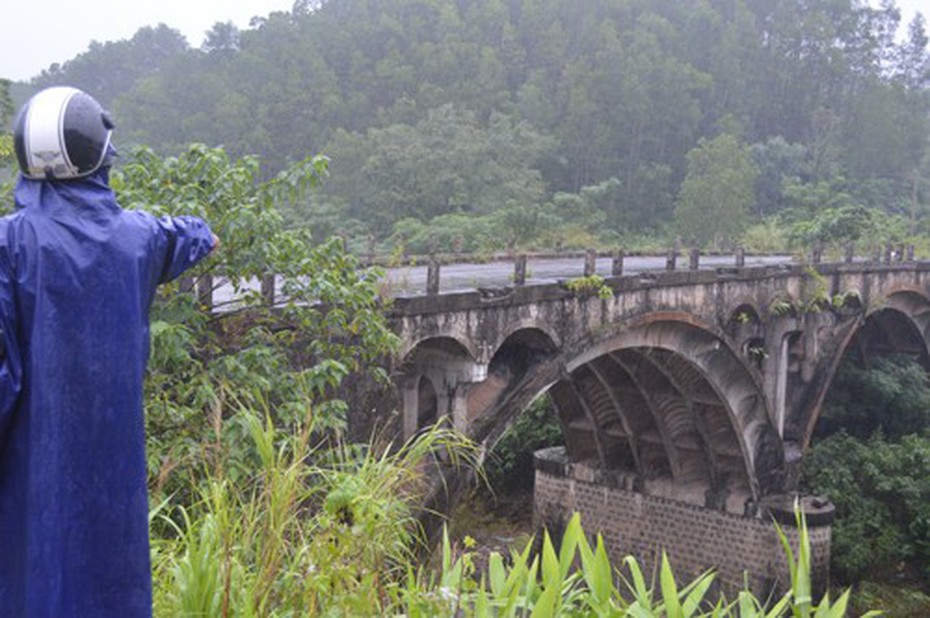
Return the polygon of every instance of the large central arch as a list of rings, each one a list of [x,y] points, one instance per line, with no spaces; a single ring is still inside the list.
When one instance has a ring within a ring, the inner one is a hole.
[[[490,448],[512,421],[536,396],[548,391],[558,410],[570,462],[586,462],[607,473],[622,476],[629,487],[710,507],[743,512],[747,502],[782,490],[785,458],[782,443],[769,418],[761,389],[750,368],[723,338],[706,327],[670,314],[659,314],[633,324],[611,325],[600,330],[596,339],[587,339],[561,351],[539,342],[547,339],[532,331],[512,333],[491,360],[488,383],[474,386],[469,398],[470,434]]]
[[[563,419],[570,458],[584,459],[596,454],[602,467],[626,467],[652,486],[652,492],[672,491],[676,496],[699,500],[695,492],[702,491],[707,506],[739,510],[740,493],[754,500],[781,489],[784,471],[783,445],[770,421],[761,389],[746,365],[721,337],[692,321],[670,316],[657,316],[639,325],[610,332],[565,363],[566,376],[553,386],[552,393]],[[570,434],[587,428],[592,439],[570,438]],[[588,444],[588,452],[581,448],[572,454],[573,444]],[[590,452],[592,442],[597,452]]]

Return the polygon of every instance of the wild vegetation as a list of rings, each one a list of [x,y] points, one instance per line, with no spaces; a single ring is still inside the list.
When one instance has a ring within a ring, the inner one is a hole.
[[[9,128],[14,108],[39,87],[64,83],[87,89],[115,111],[121,155],[112,183],[125,207],[204,216],[224,241],[223,251],[194,271],[194,284],[228,276],[238,296],[210,316],[177,283],[166,288],[153,309],[150,373],[146,390],[156,608],[158,615],[701,615],[842,615],[847,597],[813,606],[800,553],[788,596],[765,604],[745,593],[729,601],[709,597],[710,575],[679,588],[665,562],[651,580],[633,560],[610,565],[600,540],[590,544],[576,520],[559,548],[545,537],[538,555],[528,549],[481,564],[466,544],[446,542],[434,568],[418,566],[422,539],[415,517],[424,489],[420,472],[471,461],[474,446],[441,426],[408,445],[346,441],[346,404],[335,396],[339,386],[360,372],[384,379],[377,360],[391,353],[395,339],[383,324],[376,272],[359,270],[357,259],[330,236],[343,233],[357,254],[372,241],[384,252],[461,249],[656,246],[678,236],[686,243],[719,249],[740,242],[759,251],[854,242],[926,241],[930,185],[930,59],[925,21],[918,15],[899,39],[900,16],[893,2],[719,0],[697,3],[644,0],[299,0],[291,11],[257,19],[246,31],[217,23],[197,50],[168,26],[142,29],[130,40],[98,44],[21,85],[0,80],[0,125]],[[882,585],[925,579],[930,559],[930,445],[925,428],[930,395],[923,367],[888,358],[868,368],[846,367],[837,379],[804,482],[837,502],[834,569],[848,584],[873,577]],[[532,409],[514,446],[550,441],[543,408]],[[491,483],[526,465],[527,453],[504,443]],[[282,276],[278,307],[268,307],[253,284],[268,271]],[[0,170],[14,169],[11,135],[0,133]],[[0,179],[0,208],[11,208],[12,173]],[[578,282],[578,293],[598,293],[598,281]],[[866,603],[881,596],[867,585],[859,590]],[[616,586],[614,568],[626,569],[627,585]]]
[[[652,236],[717,247],[740,241],[767,244],[772,239],[753,226],[803,227],[787,237],[797,242],[902,239],[925,231],[924,215],[930,200],[930,158],[927,153],[930,70],[925,19],[919,15],[905,25],[893,2],[714,0],[699,3],[637,0],[301,0],[291,10],[257,18],[247,30],[218,22],[196,50],[168,26],[142,29],[129,40],[95,44],[75,58],[51,66],[28,85],[32,88],[67,82],[96,94],[116,112],[120,144],[144,143],[163,153],[178,153],[193,141],[224,146],[232,155],[259,154],[265,178],[317,151],[331,158],[331,176],[323,190],[286,208],[287,223],[311,228],[319,240],[339,231],[364,250],[370,234],[384,254],[402,244],[409,250],[448,249],[456,237],[465,250],[635,245]]]
[[[829,394],[811,451],[805,462],[805,483],[809,489],[829,495],[837,507],[837,520],[833,531],[832,572],[842,581],[874,580],[888,583],[923,582],[930,573],[930,438],[927,431],[930,414],[930,381],[923,365],[908,356],[893,356],[874,360],[867,368],[848,361],[843,365]]]

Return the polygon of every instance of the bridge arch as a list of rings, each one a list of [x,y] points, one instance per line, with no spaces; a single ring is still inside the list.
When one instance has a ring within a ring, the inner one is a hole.
[[[401,362],[406,362],[417,354],[421,354],[426,350],[444,350],[455,355],[465,355],[476,360],[479,356],[476,343],[468,339],[463,339],[453,335],[438,333],[420,337],[404,343],[397,355]]]
[[[586,397],[589,403],[578,406],[562,421],[565,428],[593,426],[599,438],[593,441],[603,465],[625,464],[646,478],[666,476],[675,484],[705,484],[711,493],[742,486],[753,500],[781,489],[784,471],[784,455],[778,435],[770,421],[761,387],[744,362],[719,334],[691,320],[680,320],[669,314],[659,314],[639,319],[634,327],[619,325],[564,363],[568,378],[552,387],[564,403],[576,388],[575,398]],[[592,440],[573,439],[565,438],[570,451],[574,442],[591,444]],[[592,455],[581,451],[578,458]]]
[[[539,342],[545,342],[546,346],[554,350],[562,347],[562,338],[553,325],[538,317],[528,317],[509,323],[503,330],[502,335],[495,346],[495,353],[508,341],[515,337],[524,338],[531,338]]]
[[[558,348],[548,332],[534,327],[525,327],[511,332],[497,347],[487,366],[487,376],[485,380],[470,387],[467,397],[467,418],[470,423],[477,420],[488,410],[496,407],[496,402],[507,400],[515,389],[526,389],[526,381],[530,374],[538,373],[540,365],[558,355]],[[503,412],[508,417],[503,421],[504,428],[495,432],[489,447],[501,436],[510,422],[522,409]]]
[[[423,338],[410,348],[400,362],[398,373],[403,406],[403,432],[405,437],[410,437],[426,425],[434,423],[444,416],[451,416],[455,425],[461,427],[463,410],[461,404],[460,385],[486,379],[486,365],[476,362],[470,350],[455,338],[443,336]]]
[[[829,374],[807,421],[803,437],[804,451],[809,446],[827,394],[842,363],[848,361],[866,365],[870,358],[880,357],[895,353],[912,355],[930,373],[930,299],[920,290],[905,287],[897,289],[886,297],[882,303],[864,314],[857,327],[851,331],[842,345],[842,353],[837,355],[828,369]]]

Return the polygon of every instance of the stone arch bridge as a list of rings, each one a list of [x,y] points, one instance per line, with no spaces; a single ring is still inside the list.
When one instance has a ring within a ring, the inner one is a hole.
[[[403,343],[395,373],[402,400],[404,433],[409,435],[441,416],[450,416],[455,426],[489,449],[521,411],[539,394],[549,392],[565,435],[565,449],[538,456],[536,507],[541,518],[569,508],[583,511],[619,550],[649,556],[658,541],[685,562],[685,572],[715,565],[725,581],[742,582],[742,571],[754,571],[757,588],[772,582],[784,571],[767,516],[788,510],[798,488],[798,469],[839,363],[846,353],[865,359],[894,352],[911,354],[930,368],[930,264],[921,262],[855,263],[663,272],[605,279],[610,295],[557,284],[396,299],[388,317]],[[829,505],[815,500],[805,503],[813,529],[824,524],[813,555],[822,568],[829,558]],[[735,550],[750,556],[748,564],[723,564]],[[735,547],[717,536],[727,534],[751,547]],[[701,532],[687,533],[693,521],[701,521]],[[735,534],[744,525],[757,528]],[[704,517],[721,519],[711,526]]]

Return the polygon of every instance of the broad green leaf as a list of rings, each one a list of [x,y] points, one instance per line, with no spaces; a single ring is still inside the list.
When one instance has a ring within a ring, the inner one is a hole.
[[[668,618],[682,618],[682,608],[679,599],[677,585],[666,553],[663,550],[660,573],[660,583],[664,605],[665,606]]]

